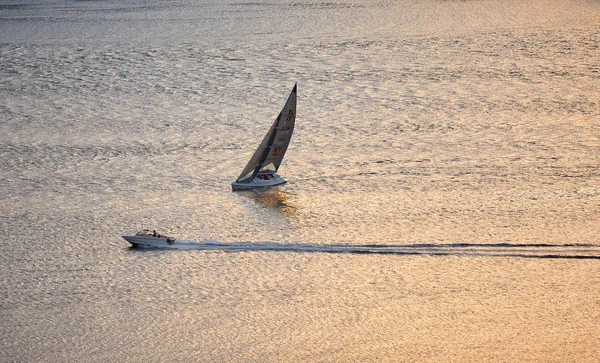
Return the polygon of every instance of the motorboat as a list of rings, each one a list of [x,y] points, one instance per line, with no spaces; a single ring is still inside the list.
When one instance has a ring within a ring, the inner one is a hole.
[[[123,235],[123,238],[134,246],[137,247],[153,248],[170,246],[176,242],[176,239],[156,232],[156,230],[143,229],[135,234]]]

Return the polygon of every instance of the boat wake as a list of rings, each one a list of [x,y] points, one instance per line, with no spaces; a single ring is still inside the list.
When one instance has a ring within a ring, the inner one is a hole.
[[[371,244],[363,245],[341,244],[272,243],[263,242],[259,243],[242,242],[234,243],[227,243],[214,240],[207,240],[203,242],[177,240],[172,245],[158,247],[162,249],[187,250],[199,250],[233,252],[267,251],[272,252],[353,254],[411,255],[456,256],[483,256],[560,259],[600,259],[600,245],[584,244],[567,244],[561,245],[539,244],[466,244],[425,244],[403,245],[379,245]]]

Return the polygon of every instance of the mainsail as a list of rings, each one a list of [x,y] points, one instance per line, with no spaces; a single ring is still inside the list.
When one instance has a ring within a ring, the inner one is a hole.
[[[239,183],[250,183],[261,171],[269,171],[276,172],[282,161],[290,142],[294,127],[296,115],[297,84],[295,84],[293,89],[287,100],[285,105],[260,144],[252,157],[236,181]]]

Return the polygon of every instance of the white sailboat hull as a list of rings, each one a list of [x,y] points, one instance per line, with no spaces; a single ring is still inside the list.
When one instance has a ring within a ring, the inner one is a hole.
[[[122,237],[134,246],[136,247],[153,248],[170,246],[171,244],[175,243],[175,239],[168,237],[156,237],[144,235],[143,236],[137,235],[123,235]]]
[[[235,191],[244,190],[248,190],[260,188],[267,188],[286,183],[287,181],[277,174],[273,173],[274,174],[269,174],[271,179],[266,180],[258,177],[254,178],[251,182],[236,182],[238,181],[232,183],[232,190]]]

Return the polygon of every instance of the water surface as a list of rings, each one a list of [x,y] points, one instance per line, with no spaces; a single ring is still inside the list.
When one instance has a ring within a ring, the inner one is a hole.
[[[64,1],[6,1],[0,5],[0,229],[5,238],[0,245],[0,358],[4,361],[459,361],[596,361],[600,350],[597,332],[599,278],[600,128],[599,6],[595,1],[424,1],[164,2]],[[289,183],[264,192],[231,193],[230,187],[279,112],[295,81],[298,85],[298,115],[295,132],[280,173]],[[146,226],[192,242],[169,250],[132,250],[121,237]]]

